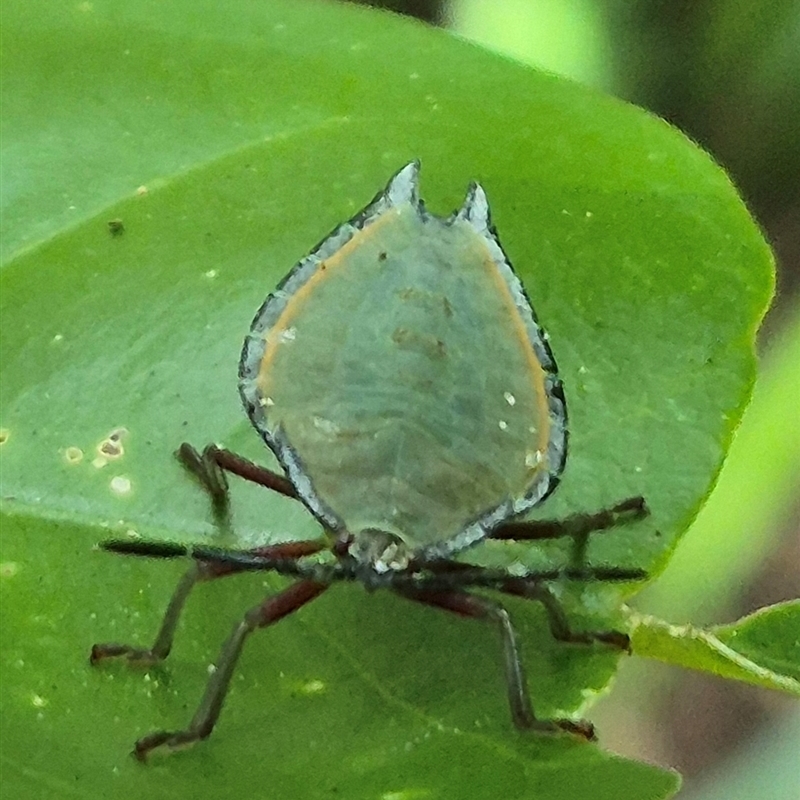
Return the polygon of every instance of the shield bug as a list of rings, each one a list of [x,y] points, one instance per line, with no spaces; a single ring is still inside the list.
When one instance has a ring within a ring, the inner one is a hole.
[[[168,656],[180,612],[195,582],[244,571],[271,570],[296,579],[292,585],[246,612],[221,650],[198,710],[185,731],[154,731],[137,742],[134,753],[142,759],[157,746],[172,748],[208,737],[217,721],[238,656],[248,635],[302,607],[338,581],[359,581],[369,590],[387,589],[402,597],[496,625],[501,635],[509,705],[516,727],[593,738],[592,724],[581,720],[537,718],[532,706],[514,629],[502,604],[470,590],[489,589],[542,602],[557,640],[628,648],[627,635],[614,631],[574,631],[549,586],[555,580],[626,581],[643,579],[642,570],[578,565],[524,575],[470,565],[454,557],[485,539],[538,540],[570,535],[585,543],[588,534],[647,514],[643,498],[631,498],[611,508],[558,521],[525,521],[520,518],[555,490],[568,453],[565,400],[551,349],[493,228],[485,191],[473,182],[461,208],[445,219],[427,212],[418,194],[418,161],[405,166],[361,213],[336,229],[293,268],[259,309],[243,346],[238,385],[249,418],[283,468],[280,475],[212,444],[200,453],[184,442],[177,454],[209,492],[218,511],[226,510],[228,472],[300,501],[322,526],[321,539],[272,545],[249,551],[131,541],[105,542],[108,551],[159,557],[191,556],[194,562],[174,593],[153,646],[149,649],[117,644],[94,645],[91,662],[118,655],[149,664]]]

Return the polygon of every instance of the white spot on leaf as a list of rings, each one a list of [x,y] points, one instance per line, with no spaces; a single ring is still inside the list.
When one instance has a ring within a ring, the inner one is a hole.
[[[110,487],[111,491],[120,496],[128,495],[131,492],[132,486],[130,479],[124,476],[115,476],[110,482]]]
[[[71,445],[64,450],[64,457],[67,462],[71,464],[76,464],[82,461],[84,454],[80,448]]]

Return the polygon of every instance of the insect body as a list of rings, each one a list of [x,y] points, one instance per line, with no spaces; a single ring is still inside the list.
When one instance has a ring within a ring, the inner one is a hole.
[[[485,191],[473,183],[461,208],[446,219],[428,213],[418,196],[418,162],[412,162],[355,218],[341,226],[295,266],[257,312],[240,361],[240,392],[250,419],[280,463],[286,475],[274,473],[213,445],[200,454],[184,444],[178,454],[209,490],[219,509],[227,503],[225,471],[236,474],[303,502],[326,532],[321,540],[274,545],[250,552],[115,541],[104,546],[118,552],[168,557],[189,553],[196,561],[176,592],[154,646],[149,650],[114,644],[94,646],[92,662],[114,655],[152,662],[167,656],[182,605],[195,581],[246,570],[274,570],[297,578],[297,583],[248,612],[224,646],[198,712],[186,731],[153,733],[137,742],[135,753],[141,757],[157,746],[178,746],[207,736],[216,722],[243,639],[256,628],[267,626],[319,595],[336,580],[359,580],[371,589],[386,588],[410,599],[497,624],[503,639],[509,701],[516,726],[593,737],[589,722],[539,719],[534,716],[511,622],[500,604],[466,590],[481,586],[542,601],[557,639],[627,648],[627,637],[614,631],[574,633],[546,583],[562,576],[586,580],[635,580],[644,577],[640,569],[584,568],[518,576],[452,561],[453,556],[486,538],[540,539],[569,534],[580,536],[647,513],[642,498],[633,498],[597,514],[579,515],[557,523],[522,522],[519,518],[554,490],[566,459],[566,410],[554,360],[519,280],[513,272],[491,224]],[[326,547],[337,556],[332,563],[308,558]]]
[[[565,408],[555,365],[518,279],[514,275],[490,226],[488,202],[481,187],[473,185],[461,210],[445,220],[425,212],[417,194],[417,163],[404,168],[364,212],[337,231],[295,267],[259,311],[242,355],[240,389],[250,418],[279,459],[303,501],[328,530],[352,534],[351,555],[378,575],[406,565],[410,557],[443,558],[481,539],[502,520],[531,508],[554,487],[565,456]]]

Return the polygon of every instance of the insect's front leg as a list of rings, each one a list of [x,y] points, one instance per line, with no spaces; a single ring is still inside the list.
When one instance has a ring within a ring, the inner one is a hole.
[[[90,663],[94,664],[107,658],[124,657],[130,662],[147,665],[157,663],[165,659],[170,652],[179,619],[190,592],[198,582],[213,580],[244,571],[248,568],[233,561],[196,557],[191,566],[181,578],[169,602],[153,645],[149,648],[116,643],[95,644],[91,649]],[[249,555],[267,562],[271,559],[293,561],[316,553],[325,548],[326,540],[307,540],[265,546],[248,551]],[[179,557],[193,549],[169,544],[122,540],[103,543],[106,549],[131,555],[167,558]]]
[[[203,697],[197,710],[188,727],[179,731],[155,731],[139,739],[135,744],[133,754],[143,761],[151,751],[160,747],[176,749],[208,737],[213,730],[222,708],[234,669],[245,641],[251,633],[261,627],[267,627],[311,601],[328,588],[328,584],[310,580],[302,580],[264,601],[247,612],[241,622],[237,623],[217,658]]]
[[[204,573],[208,571],[208,565],[196,561],[182,576],[169,602],[153,645],[149,649],[120,643],[101,643],[93,645],[90,656],[90,663],[94,665],[104,659],[116,657],[125,657],[129,662],[147,665],[158,663],[168,656],[172,647],[176,628],[185,603],[192,589],[196,583],[205,577]]]

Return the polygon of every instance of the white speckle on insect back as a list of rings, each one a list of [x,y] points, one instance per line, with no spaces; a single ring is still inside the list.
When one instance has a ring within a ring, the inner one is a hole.
[[[525,459],[525,465],[530,469],[534,469],[542,463],[543,459],[543,453],[539,450],[535,450],[537,451],[527,453]]]
[[[259,405],[263,407],[270,407],[274,406],[274,400],[270,397],[260,397],[258,400]]]
[[[498,425],[500,429],[504,431],[508,429],[508,423],[504,420],[499,420]]]
[[[504,392],[504,397],[509,406],[514,406],[516,402],[515,396],[509,392]]]
[[[279,339],[281,343],[287,343],[295,341],[296,337],[296,328],[292,327],[287,328],[280,332]]]
[[[340,427],[332,421],[318,416],[313,416],[313,422],[314,426],[326,434],[333,436],[337,435],[340,431]]]

